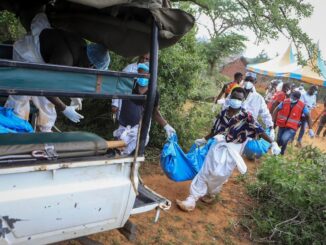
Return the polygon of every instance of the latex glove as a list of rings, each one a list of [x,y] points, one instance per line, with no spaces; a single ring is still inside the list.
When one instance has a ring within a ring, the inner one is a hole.
[[[272,141],[271,147],[271,151],[273,155],[279,155],[281,151],[281,150],[277,143],[274,141],[273,143]]]
[[[312,130],[314,129],[309,129],[308,133],[311,138],[313,138],[315,135],[314,131]]]
[[[71,101],[70,106],[76,106],[76,110],[82,110],[82,100],[84,99],[80,98],[71,98]]]
[[[275,139],[275,131],[273,127],[270,131],[270,137],[273,142]]]
[[[217,100],[217,104],[222,105],[226,102],[226,99],[222,98],[224,99],[221,99]]]
[[[218,134],[214,136],[215,140],[218,142],[226,141],[225,140],[225,136],[220,134]]]
[[[65,110],[62,112],[67,118],[73,122],[77,123],[81,121],[79,120],[85,118],[80,114],[76,112],[77,106],[66,106]]]
[[[200,138],[202,139],[196,139],[195,142],[196,145],[199,146],[203,145],[207,143],[207,140],[204,138]]]
[[[173,135],[171,134],[174,134],[176,133],[175,129],[168,124],[167,123],[164,127],[164,129],[166,132],[168,138],[169,138]]]

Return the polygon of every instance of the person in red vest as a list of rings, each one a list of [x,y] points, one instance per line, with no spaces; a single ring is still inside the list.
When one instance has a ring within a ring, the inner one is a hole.
[[[276,107],[288,97],[291,93],[291,84],[289,83],[284,83],[282,87],[282,90],[275,93],[274,95],[267,105],[268,108],[271,114],[272,114]]]
[[[299,128],[303,114],[306,118],[308,123],[309,129],[309,136],[313,138],[314,136],[314,132],[312,129],[312,124],[310,114],[308,109],[305,105],[303,101],[300,100],[301,94],[299,91],[296,91],[291,94],[290,98],[287,98],[277,106],[273,113],[273,117],[274,125],[279,127],[277,138],[277,143],[281,148],[281,154],[283,155],[286,149],[288,142],[293,140],[297,130]]]
[[[217,103],[218,100],[220,100],[224,93],[226,99],[230,93],[231,95],[232,90],[236,87],[239,87],[241,82],[243,78],[243,74],[240,72],[236,72],[234,75],[234,81],[231,82],[224,85],[221,91],[217,97],[216,97],[214,102]]]

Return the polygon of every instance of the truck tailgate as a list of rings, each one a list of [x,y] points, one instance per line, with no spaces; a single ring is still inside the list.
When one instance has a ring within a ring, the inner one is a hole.
[[[158,208],[165,210],[168,210],[171,206],[171,201],[161,196],[146,186],[141,183],[139,183],[138,187],[138,191],[139,193],[136,198],[131,214],[137,214],[142,213]]]

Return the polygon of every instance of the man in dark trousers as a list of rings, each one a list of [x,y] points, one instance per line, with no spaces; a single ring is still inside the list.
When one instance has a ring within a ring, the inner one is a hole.
[[[273,120],[275,125],[279,127],[278,131],[277,140],[278,145],[281,146],[281,154],[284,155],[288,142],[292,141],[300,125],[302,118],[303,114],[306,118],[308,123],[309,129],[309,136],[314,138],[314,133],[312,129],[312,125],[309,111],[307,107],[304,102],[300,100],[301,94],[299,91],[296,91],[291,94],[290,98],[286,99],[277,106],[273,113]]]
[[[113,132],[114,137],[125,142],[126,146],[122,153],[127,155],[132,153],[136,146],[139,123],[143,114],[144,110],[144,102],[137,100],[128,99],[126,100],[122,100],[119,118],[118,119],[119,124],[119,128]],[[166,132],[168,138],[169,137],[176,132],[168,123],[162,116],[159,109],[159,98],[160,96],[158,91],[156,91],[154,106],[153,114],[153,118],[159,125],[163,127]],[[149,79],[145,78],[139,78],[135,80],[134,88],[132,93],[136,94],[147,95],[148,89]],[[149,67],[143,63],[139,63],[138,66],[138,73],[145,73],[145,74],[149,72]],[[149,135],[147,135],[146,144],[148,143],[149,139]]]

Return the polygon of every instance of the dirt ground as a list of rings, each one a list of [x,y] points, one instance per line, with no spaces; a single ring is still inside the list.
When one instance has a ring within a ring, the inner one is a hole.
[[[232,177],[225,185],[221,194],[216,200],[215,205],[206,205],[199,202],[195,212],[187,213],[181,211],[176,207],[175,200],[187,197],[190,182],[186,182],[176,183],[168,179],[161,171],[158,164],[147,164],[143,178],[145,184],[173,202],[170,211],[162,212],[158,223],[153,222],[155,215],[154,211],[144,214],[137,215],[131,218],[132,222],[137,225],[137,239],[132,243],[128,242],[119,232],[115,231],[105,232],[90,237],[105,244],[250,244],[249,235],[238,224],[242,214],[243,214],[245,205],[250,205],[250,198],[245,194],[245,190],[241,183],[241,178],[237,177],[238,173],[235,171]],[[258,165],[258,163],[247,161],[250,171],[254,171]],[[155,174],[148,174],[149,168],[154,169]]]
[[[215,204],[211,205],[207,205],[199,202],[195,211],[190,213],[186,213],[179,210],[176,206],[175,199],[181,199],[187,196],[189,188],[189,182],[176,183],[168,179],[163,173],[158,164],[146,162],[142,168],[142,174],[145,184],[173,202],[170,211],[162,212],[158,223],[154,223],[155,211],[134,216],[130,220],[137,225],[137,238],[135,242],[130,242],[117,231],[104,232],[89,237],[93,239],[107,245],[130,244],[144,245],[157,244],[228,244],[255,244],[251,241],[249,232],[238,224],[244,213],[244,208],[248,205],[254,205],[246,193],[240,174],[235,170],[232,176],[224,186],[220,195],[216,200]],[[312,140],[305,136],[304,140],[304,144],[311,144],[326,152],[326,138],[316,138]],[[246,160],[250,175],[253,175],[259,166],[260,162],[250,161]],[[68,244],[78,244],[72,242]]]
[[[137,215],[131,217],[131,221],[137,225],[137,237],[135,242],[130,242],[116,230],[97,234],[89,237],[93,239],[107,245],[129,244],[187,244],[252,244],[248,230],[239,225],[239,221],[243,217],[245,207],[254,204],[246,194],[245,188],[241,177],[237,171],[235,170],[232,176],[224,186],[220,194],[213,205],[207,205],[199,202],[195,212],[187,213],[181,211],[176,207],[175,200],[185,198],[188,194],[190,182],[185,182],[177,183],[170,180],[164,175],[158,163],[150,162],[146,162],[141,169],[141,174],[146,185],[167,198],[173,202],[170,211],[162,212],[158,223],[154,223],[155,211]],[[321,138],[309,139],[306,135],[304,138],[304,145],[311,144],[326,152],[326,138]],[[245,160],[252,177],[259,166],[260,162]],[[323,108],[321,104],[313,114],[314,119]],[[65,244],[79,244],[73,241],[64,243]],[[289,146],[294,148],[294,145]]]

